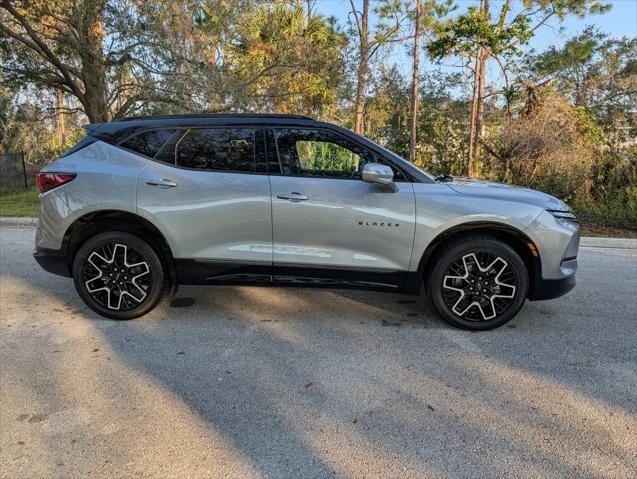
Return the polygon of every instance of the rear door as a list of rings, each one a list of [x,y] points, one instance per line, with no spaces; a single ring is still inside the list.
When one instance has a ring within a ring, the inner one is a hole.
[[[379,157],[354,141],[330,130],[303,128],[290,129],[276,128],[268,131],[268,162],[272,194],[273,236],[273,281],[288,281],[349,283],[360,286],[379,286],[395,288],[401,286],[408,270],[415,231],[415,203],[412,185],[399,171],[395,171],[396,191],[362,181],[360,172],[365,162],[371,161],[384,162]]]
[[[178,265],[178,273],[182,282],[225,281],[269,278],[272,256],[272,233],[270,187],[267,174],[255,172],[255,158],[263,154],[262,131],[256,128],[179,128],[153,157],[138,179],[137,207],[139,214],[149,219],[166,235]]]

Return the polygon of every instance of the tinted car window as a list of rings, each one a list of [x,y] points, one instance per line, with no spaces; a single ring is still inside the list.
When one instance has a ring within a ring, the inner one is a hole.
[[[389,162],[371,152],[354,141],[330,131],[310,129],[290,129],[279,128],[267,131],[267,139],[268,145],[268,166],[269,174],[278,174],[296,176],[361,179],[361,173],[364,165],[369,162],[378,162],[391,167],[394,172],[394,181],[406,181],[405,175],[397,168]]]
[[[301,140],[296,142],[296,149],[301,167],[303,171],[311,174],[315,173],[318,174],[326,173],[334,175],[350,177],[352,173],[356,172],[361,161],[361,156],[344,147],[328,141]]]
[[[254,172],[254,131],[250,129],[190,129],[178,143],[176,151],[176,164],[183,167],[214,170],[246,172]]]
[[[152,158],[155,156],[162,147],[171,137],[175,131],[174,129],[157,129],[143,132],[132,137],[119,144],[123,147]]]
[[[367,161],[371,161],[371,154],[354,143],[334,133],[320,130],[302,129],[275,129],[274,133],[281,174],[320,177],[330,177],[353,178],[357,177],[361,167]]]

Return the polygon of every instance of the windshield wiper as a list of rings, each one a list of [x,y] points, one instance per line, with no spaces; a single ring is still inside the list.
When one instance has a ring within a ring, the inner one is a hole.
[[[453,182],[453,177],[449,175],[439,175],[434,178],[436,182]]]

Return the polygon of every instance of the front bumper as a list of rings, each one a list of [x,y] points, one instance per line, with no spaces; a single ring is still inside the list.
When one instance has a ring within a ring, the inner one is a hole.
[[[45,271],[58,275],[67,277],[71,277],[65,255],[61,252],[62,251],[42,248],[34,249],[33,256],[34,258]]]
[[[576,279],[574,275],[573,276],[556,280],[546,280],[536,276],[532,295],[529,296],[529,300],[533,301],[540,300],[546,300],[556,298],[564,295],[571,291],[576,286]]]
[[[542,300],[556,298],[564,295],[574,288],[576,283],[575,276],[577,269],[577,259],[581,229],[577,223],[556,218],[546,210],[526,229],[527,233],[535,245],[539,254],[535,266],[535,272],[531,287],[530,300]]]
[[[541,278],[545,280],[560,280],[572,276],[576,273],[577,265],[576,261],[578,253],[580,234],[580,228],[578,224],[571,222],[561,221],[552,216],[548,211],[545,211],[528,226],[525,231],[534,244],[538,251],[541,265]]]

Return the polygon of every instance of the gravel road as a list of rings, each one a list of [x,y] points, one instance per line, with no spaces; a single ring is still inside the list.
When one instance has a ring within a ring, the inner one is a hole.
[[[637,250],[582,248],[577,288],[569,295],[553,301],[528,303],[518,318],[501,329],[478,334],[456,330],[439,320],[422,298],[375,293],[285,288],[219,287],[184,287],[172,304],[167,299],[149,316],[126,323],[99,318],[81,303],[70,280],[44,273],[31,258],[34,229],[3,227],[0,232],[0,478],[104,477],[165,478],[319,478],[332,477],[451,478],[530,477],[637,478]]]

